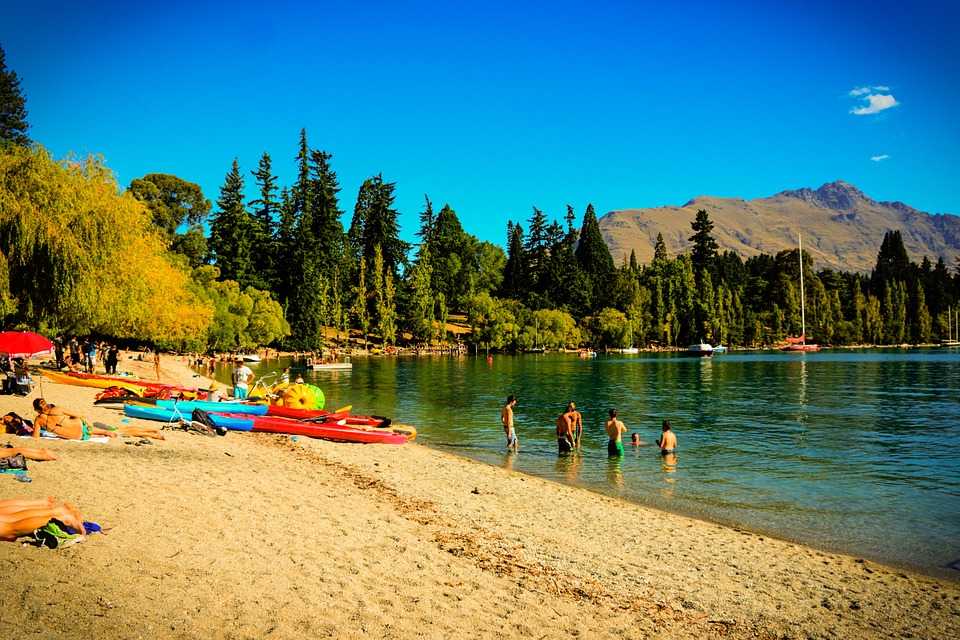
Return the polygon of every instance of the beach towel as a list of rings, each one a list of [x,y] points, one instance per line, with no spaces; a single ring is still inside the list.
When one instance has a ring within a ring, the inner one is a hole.
[[[41,434],[40,439],[45,440],[54,440],[62,442],[83,443],[95,443],[100,444],[107,443],[112,439],[106,436],[92,436],[85,440],[73,440],[61,438],[50,432],[42,431]],[[19,436],[19,438],[33,440],[32,436]]]

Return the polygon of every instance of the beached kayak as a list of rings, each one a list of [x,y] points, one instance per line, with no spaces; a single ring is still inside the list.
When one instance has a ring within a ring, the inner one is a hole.
[[[147,386],[127,381],[109,380],[94,378],[79,377],[65,373],[53,370],[41,369],[40,371],[43,376],[56,383],[103,389],[111,387],[121,387],[141,396],[145,394]]]
[[[376,416],[353,415],[346,412],[329,412],[324,410],[310,409],[299,409],[291,407],[272,405],[267,410],[267,416],[290,418],[300,420],[309,420],[320,419],[324,422],[345,420],[347,425],[356,425],[377,427],[390,425],[390,420],[384,417]]]
[[[192,412],[184,410],[132,403],[124,404],[124,414],[129,417],[170,423],[182,420],[191,420]],[[243,416],[244,419],[222,419],[219,415],[217,420],[214,420],[214,424],[227,429],[239,431],[252,431],[252,422],[248,416]]]
[[[195,393],[199,392],[197,388],[140,379],[134,377],[112,376],[95,374],[91,374],[80,372],[65,372],[65,375],[75,378],[89,380],[103,380],[121,383],[127,383],[150,388],[161,388],[185,392]]]
[[[266,415],[269,406],[262,404],[252,404],[237,402],[223,402],[197,401],[157,400],[156,406],[164,408],[176,408],[182,412],[191,412],[195,409],[225,413],[260,415]]]
[[[246,416],[211,413],[211,418],[215,424],[229,428],[229,424],[241,422],[250,422],[253,431],[303,436],[343,442],[394,444],[402,444],[408,441],[407,436],[385,429],[354,427],[336,422],[310,423],[287,418],[264,416]]]

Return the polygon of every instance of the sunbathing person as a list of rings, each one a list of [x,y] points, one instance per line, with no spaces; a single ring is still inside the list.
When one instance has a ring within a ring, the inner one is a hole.
[[[83,524],[83,519],[77,508],[66,502],[59,504],[51,497],[44,499],[31,500],[27,499],[0,500],[0,541],[15,541],[18,537],[30,535],[37,529],[44,526],[54,518],[82,535],[86,534]]]
[[[164,435],[156,428],[141,428],[125,426],[119,428],[117,432],[99,428],[91,425],[82,417],[45,402],[42,398],[36,398],[33,405],[38,414],[34,422],[33,438],[38,440],[42,429],[51,432],[61,438],[75,440],[88,440],[92,436],[103,436],[114,438],[119,434],[127,436],[164,440]]]
[[[53,453],[46,449],[30,448],[8,447],[0,448],[0,458],[14,457],[19,454],[26,459],[34,461],[52,461],[57,459]]]

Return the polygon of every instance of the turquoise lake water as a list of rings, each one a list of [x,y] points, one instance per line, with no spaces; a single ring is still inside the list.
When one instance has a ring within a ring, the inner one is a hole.
[[[352,372],[306,372],[305,377],[325,390],[328,408],[352,403],[355,412],[386,415],[419,428],[419,442],[478,460],[669,510],[731,524],[821,547],[960,578],[960,350],[827,350],[816,354],[732,353],[704,360],[673,354],[616,355],[584,360],[569,354],[495,356],[491,365],[482,357],[354,358]],[[622,459],[608,459],[603,422],[609,407],[616,407],[629,430],[650,443],[658,437],[661,418],[670,418],[680,441],[676,465],[666,465],[654,447],[630,448]],[[582,453],[558,456],[553,423],[568,400],[575,400],[585,419]],[[509,393],[520,397],[515,416],[521,452],[506,454],[498,410]],[[252,367],[261,376],[289,362],[273,360]],[[230,372],[223,368],[217,377],[227,381]]]

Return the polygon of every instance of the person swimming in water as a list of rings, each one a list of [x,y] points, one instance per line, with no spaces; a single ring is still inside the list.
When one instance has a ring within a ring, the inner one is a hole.
[[[618,410],[612,407],[609,411],[609,418],[605,425],[605,428],[608,435],[608,455],[612,457],[625,455],[622,440],[622,436],[626,431],[626,427],[623,422],[618,419]]]
[[[677,439],[676,435],[671,429],[671,424],[668,419],[664,419],[662,423],[662,434],[660,439],[656,442],[660,449],[661,455],[666,455],[675,453],[677,448]]]

